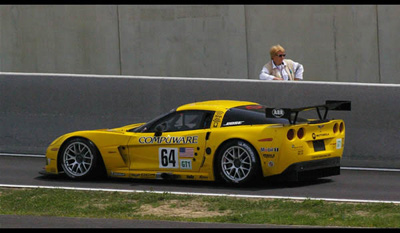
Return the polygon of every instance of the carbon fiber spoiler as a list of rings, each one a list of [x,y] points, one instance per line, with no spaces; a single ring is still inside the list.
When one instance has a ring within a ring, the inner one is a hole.
[[[316,110],[318,114],[320,121],[326,121],[327,114],[329,110],[338,111],[351,111],[351,101],[350,101],[327,100],[325,104],[326,105],[319,105],[306,107],[296,108],[267,108],[265,109],[266,117],[269,118],[285,118],[289,120],[290,124],[296,124],[297,118],[299,113],[303,111]],[[325,110],[324,115],[321,114],[321,110]]]

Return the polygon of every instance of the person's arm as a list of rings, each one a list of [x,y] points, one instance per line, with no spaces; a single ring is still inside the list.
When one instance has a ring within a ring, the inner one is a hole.
[[[282,80],[282,79],[269,74],[270,73],[268,69],[264,66],[259,76],[260,80]]]
[[[295,62],[294,62],[295,78],[295,80],[303,80],[303,75],[304,69],[302,64]]]

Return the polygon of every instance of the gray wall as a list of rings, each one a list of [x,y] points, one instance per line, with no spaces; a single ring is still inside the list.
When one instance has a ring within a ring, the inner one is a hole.
[[[134,122],[147,120],[180,104],[207,99],[241,99],[282,106],[295,107],[319,103],[327,99],[350,99],[353,103],[353,110],[350,114],[333,113],[346,120],[348,132],[344,161],[346,165],[355,165],[377,167],[400,167],[399,144],[399,111],[400,55],[400,5],[394,5],[151,5],[0,5],[0,72],[57,73],[90,74],[86,77],[82,75],[0,74],[0,152],[37,153],[42,154],[52,139],[66,132],[83,129],[110,128]],[[278,42],[287,49],[288,58],[304,64],[305,72],[303,82],[265,82],[257,80],[261,68],[269,59],[269,48]],[[97,77],[93,74],[106,75]]]
[[[243,79],[257,79],[262,66],[269,60],[268,50],[273,45],[279,43],[287,49],[288,57],[303,64],[305,68],[304,79],[311,81],[325,81],[371,83],[400,83],[400,47],[398,43],[400,39],[400,5],[394,5],[197,5],[77,5],[0,5],[0,72],[68,73],[85,74],[160,76],[167,77],[197,77]]]
[[[343,166],[355,166],[400,168],[400,110],[398,102],[400,98],[400,84],[368,84],[325,82],[283,82],[252,80],[148,77],[122,76],[101,76],[18,74],[0,73],[0,152],[44,154],[47,146],[58,136],[72,131],[89,129],[112,128],[134,123],[147,121],[182,104],[198,101],[216,99],[228,99],[253,101],[273,107],[299,107],[322,104],[329,99],[350,100],[352,104],[352,112],[330,112],[328,117],[344,119],[346,124],[346,138],[343,162]]]

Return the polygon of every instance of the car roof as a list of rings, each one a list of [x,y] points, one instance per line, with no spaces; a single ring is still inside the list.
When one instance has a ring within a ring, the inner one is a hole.
[[[259,105],[258,103],[246,101],[228,100],[210,100],[208,101],[196,102],[183,105],[177,108],[177,111],[188,110],[200,110],[219,111],[225,111],[231,108],[247,105]]]

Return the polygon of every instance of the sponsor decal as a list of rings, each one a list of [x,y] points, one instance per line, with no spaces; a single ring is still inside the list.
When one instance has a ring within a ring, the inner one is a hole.
[[[304,154],[303,150],[303,146],[302,145],[298,146],[300,145],[296,145],[292,144],[292,149],[296,151],[297,151],[297,155],[303,155]]]
[[[172,136],[173,137],[167,136],[169,137],[161,136],[150,136],[148,137],[140,137],[139,139],[139,143],[142,144],[197,144],[198,142],[198,136],[185,136],[187,137],[182,136],[178,137]]]
[[[275,154],[263,154],[263,157],[266,158],[274,158],[275,156]]]
[[[142,173],[139,174],[135,173],[136,174],[131,174],[131,177],[136,178],[146,178],[144,179],[149,178],[156,178],[156,174]]]
[[[260,150],[262,152],[279,152],[279,148],[274,147],[270,147],[266,148],[265,147],[261,147]]]
[[[245,121],[232,121],[234,122],[229,122],[225,123],[224,127],[225,126],[231,126],[236,125],[240,125]]]
[[[273,167],[274,166],[274,162],[272,161],[271,160],[268,164],[269,167]]]
[[[301,144],[300,146],[292,144],[292,149],[299,150],[297,149],[302,149],[303,147]]]
[[[303,155],[304,151],[303,153],[303,150],[299,150],[298,153],[298,155]]]
[[[312,159],[317,159],[326,158],[331,156],[331,154],[327,154],[323,155],[320,155],[312,156]]]
[[[336,139],[336,149],[341,149],[342,147],[342,139],[340,138],[338,139]]]
[[[223,113],[222,111],[218,111],[217,113],[216,111],[213,121],[213,127],[217,127],[218,125],[222,120],[221,121]]]
[[[272,111],[272,115],[277,118],[281,118],[283,115],[284,117],[285,111],[282,109],[273,109]]]
[[[329,136],[329,133],[316,134],[314,133],[313,132],[312,137],[314,140],[318,137],[327,136]]]
[[[189,159],[181,159],[180,161],[180,165],[181,169],[187,169],[191,170],[192,168],[192,161]]]
[[[124,176],[127,174],[123,173],[111,172],[111,175],[114,176]]]

